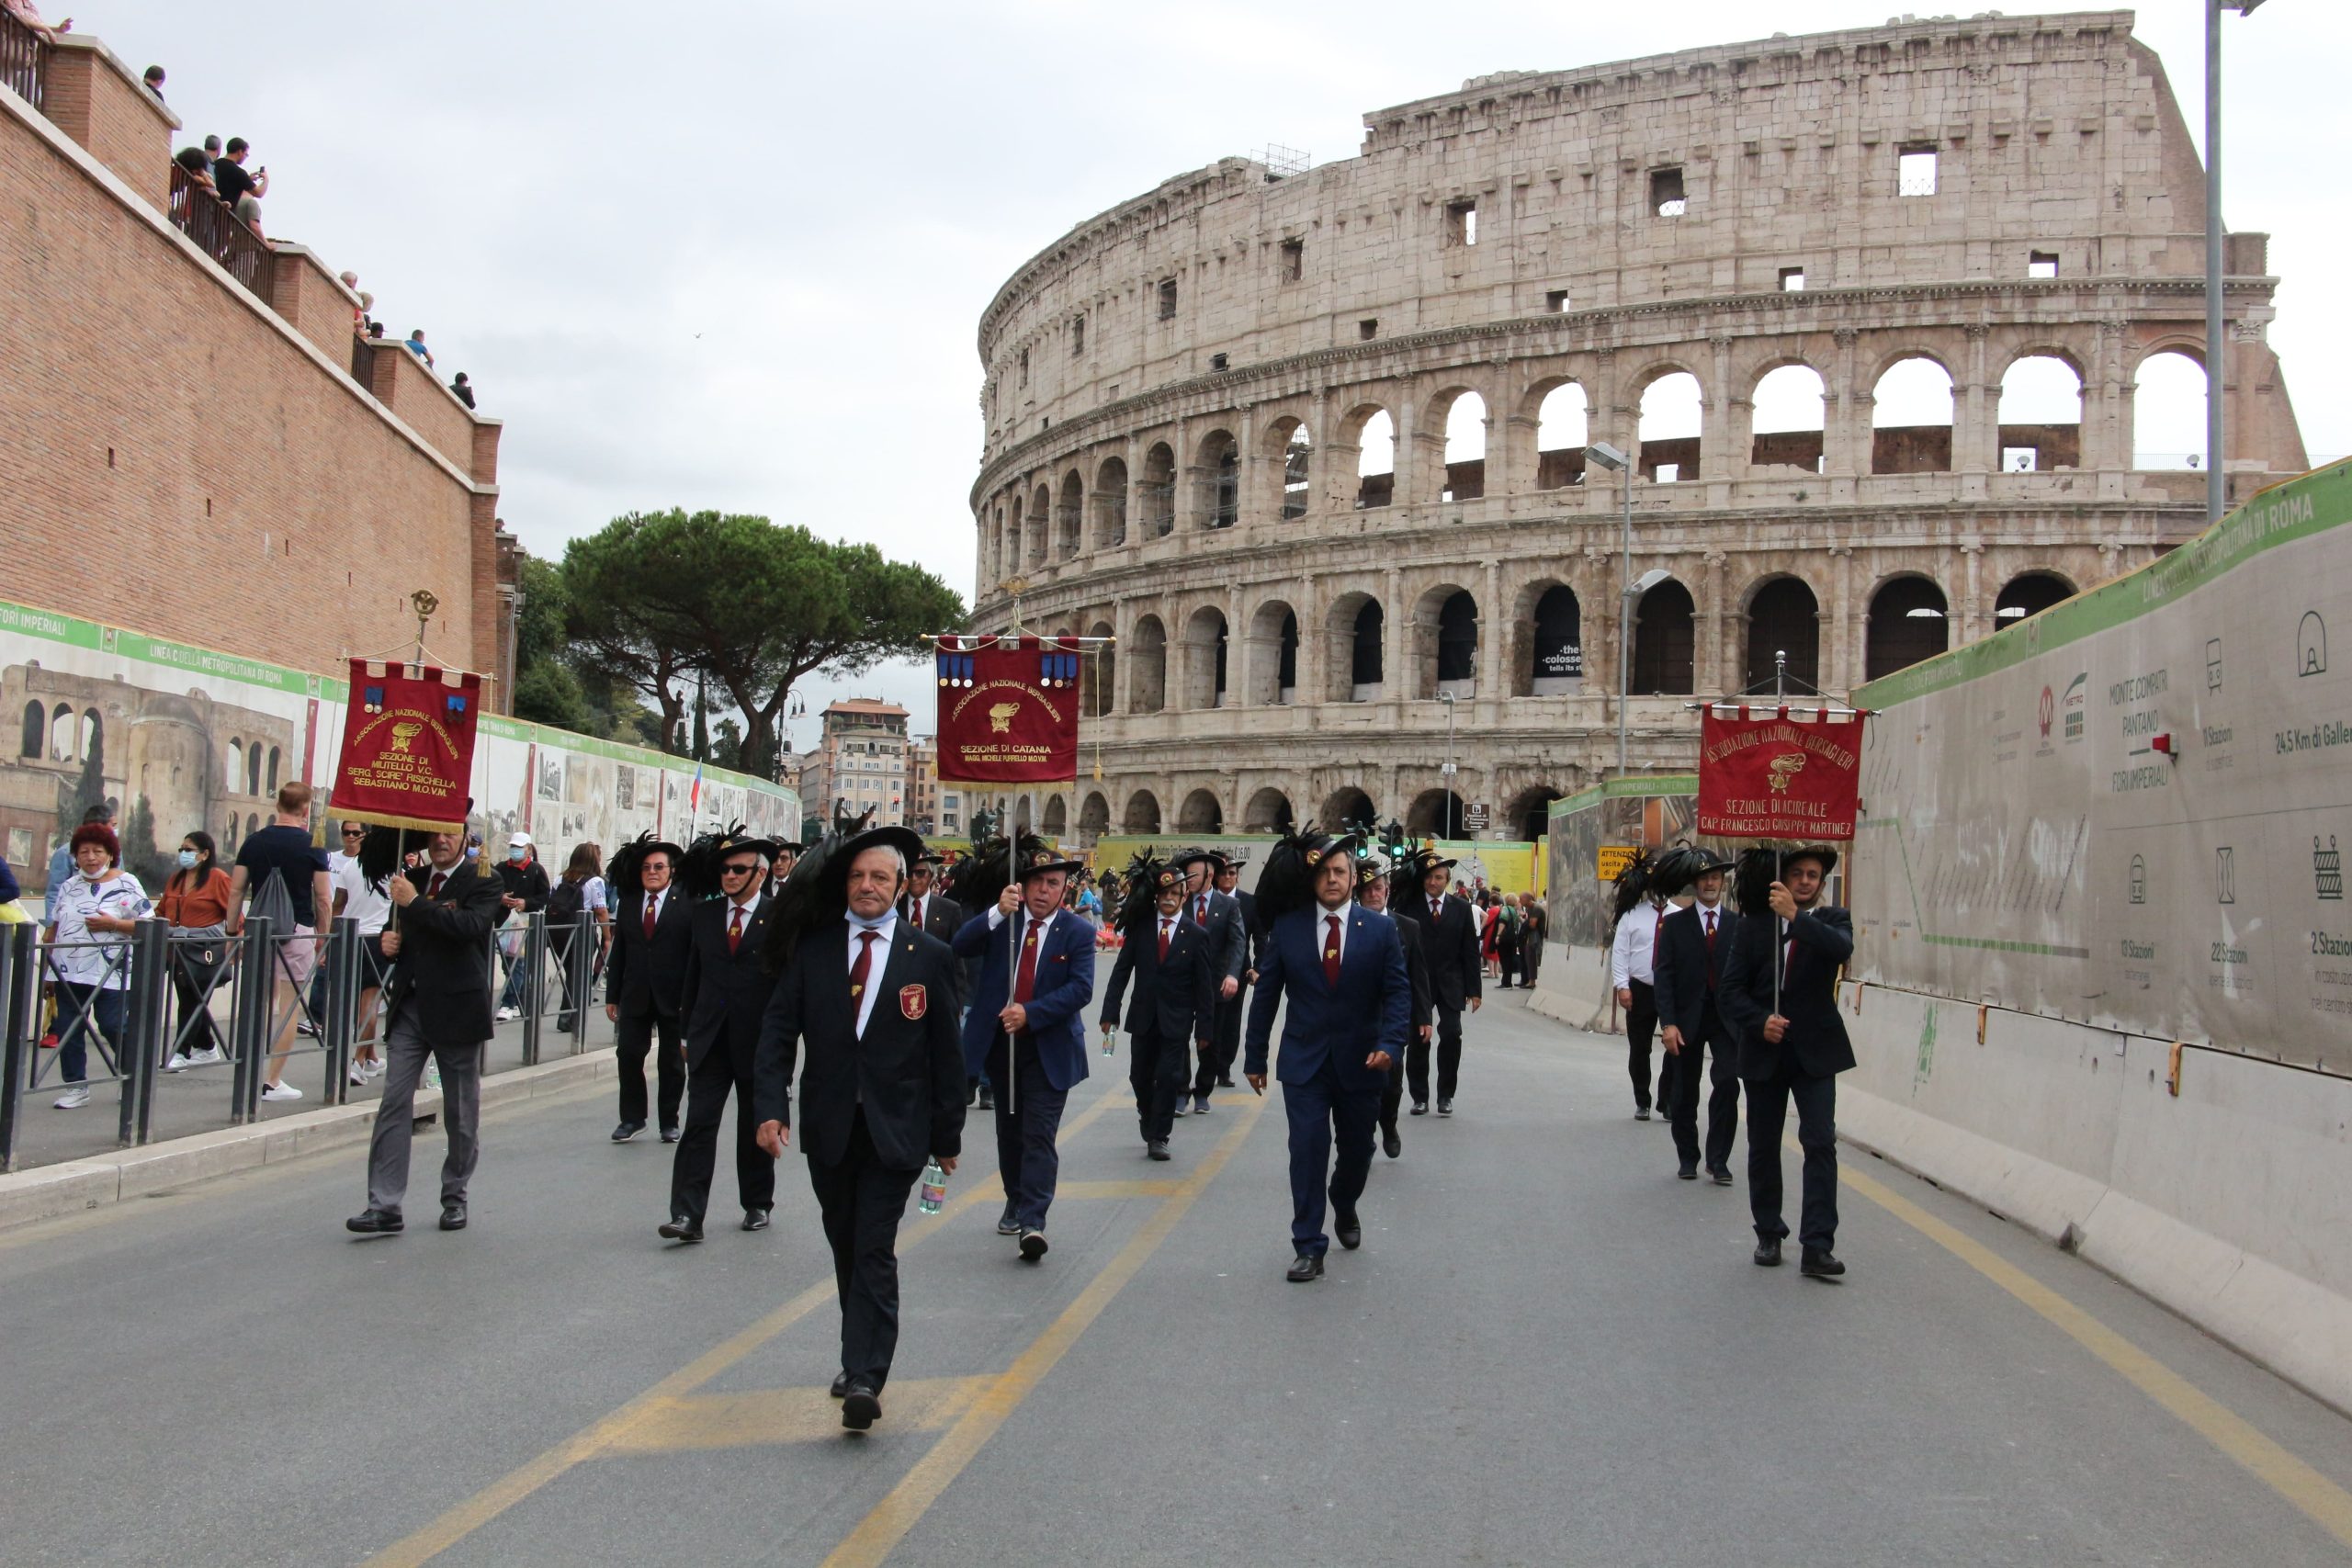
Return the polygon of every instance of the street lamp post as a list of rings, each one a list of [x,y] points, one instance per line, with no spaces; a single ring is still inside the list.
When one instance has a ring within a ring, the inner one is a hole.
[[[1670,575],[1656,569],[1637,580],[1633,576],[1631,545],[1631,503],[1633,471],[1631,460],[1625,453],[1607,443],[1592,442],[1586,447],[1587,461],[1620,474],[1622,481],[1621,537],[1623,581],[1621,595],[1619,665],[1620,672],[1617,774],[1624,777],[1628,768],[1628,712],[1630,694],[1634,606],[1641,595]]]
[[[1456,697],[1452,692],[1440,691],[1439,699],[1444,706],[1447,724],[1444,761],[1441,769],[1446,793],[1445,812],[1446,830],[1444,836],[1449,841],[1456,837],[1453,810],[1455,800],[1454,781],[1457,772],[1453,755],[1453,726]]]
[[[2206,0],[2205,81],[2207,207],[2206,222],[2206,323],[2208,522],[2218,522],[2227,508],[2227,482],[2224,452],[2224,395],[2226,353],[2223,315],[2224,231],[2222,223],[2221,15],[2225,9],[2250,16],[2265,0]]]

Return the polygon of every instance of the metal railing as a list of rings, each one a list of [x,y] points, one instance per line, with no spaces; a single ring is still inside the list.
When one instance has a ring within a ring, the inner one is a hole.
[[[263,241],[212,191],[196,183],[185,167],[175,162],[170,169],[169,219],[194,243],[251,292],[265,298],[271,254]]]
[[[400,964],[378,961],[354,919],[337,919],[324,936],[277,931],[266,918],[254,917],[235,937],[176,931],[158,919],[141,919],[128,937],[45,944],[38,924],[0,927],[0,1170],[18,1168],[26,1106],[51,1095],[115,1093],[117,1146],[140,1146],[153,1138],[160,1086],[176,1111],[175,1135],[189,1131],[190,1109],[209,1100],[215,1109],[196,1112],[198,1126],[242,1124],[262,1117],[265,1090],[273,1081],[300,1087],[308,1107],[342,1105],[351,1099],[354,1057],[389,1037],[385,998]],[[490,938],[492,1000],[511,993],[520,1009],[520,1063],[507,1036],[506,1067],[587,1050],[603,944],[593,914],[583,915],[551,924],[541,912],[514,919]],[[62,968],[77,953],[98,954],[96,985],[67,980]],[[318,984],[305,980],[305,960],[315,962]],[[501,958],[513,952],[502,991]],[[225,1078],[226,1103],[214,1097]]]
[[[45,113],[46,72],[51,46],[12,14],[0,10],[0,81],[39,111]]]

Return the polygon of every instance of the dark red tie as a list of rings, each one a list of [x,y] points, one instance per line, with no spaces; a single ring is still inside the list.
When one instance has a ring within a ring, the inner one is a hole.
[[[732,910],[728,939],[730,956],[738,951],[742,931],[744,910],[742,906],[737,905]]]
[[[878,931],[867,930],[858,932],[862,946],[850,972],[850,980],[854,1014],[861,1008],[863,994],[871,967],[873,945],[878,938]]]
[[[646,940],[650,941],[655,934],[657,901],[649,896],[644,902],[642,911],[642,931]]]
[[[1323,966],[1328,987],[1335,989],[1340,976],[1341,950],[1340,918],[1335,915],[1327,915],[1327,934],[1324,944]]]
[[[435,872],[430,881],[427,892],[428,897],[438,897],[447,879],[448,874],[442,872]]]
[[[1195,910],[1195,922],[1204,926],[1206,916],[1206,894],[1196,895]]]
[[[1442,897],[1431,899],[1430,909],[1432,920],[1441,919],[1442,911]]]
[[[1014,987],[1013,1002],[1025,1006],[1032,997],[1038,957],[1038,930],[1033,925],[1025,939]]]
[[[1705,942],[1708,957],[1707,987],[1711,990],[1714,988],[1715,981],[1714,949],[1716,933],[1715,923],[1715,910],[1710,909],[1704,911],[1705,924]]]
[[[1158,942],[1158,960],[1164,964],[1169,951],[1171,927],[1170,923],[1163,921],[1159,926]]]

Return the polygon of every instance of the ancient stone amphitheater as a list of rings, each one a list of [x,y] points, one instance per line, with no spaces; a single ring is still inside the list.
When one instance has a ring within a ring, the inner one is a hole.
[[[1087,680],[1089,776],[1026,804],[1047,832],[1231,831],[1373,817],[1522,838],[1548,802],[1613,770],[1620,718],[1621,476],[1587,461],[1589,440],[1632,455],[1633,577],[1664,573],[1634,603],[1628,714],[1634,769],[1685,770],[1696,753],[1687,694],[1770,689],[1779,651],[1793,682],[1839,693],[2147,560],[2203,525],[2203,176],[2161,64],[2120,12],[1954,19],[1736,44],[1568,72],[1506,73],[1368,116],[1360,155],[1306,169],[1233,157],[1170,181],[1070,230],[1007,280],[979,322],[987,448],[974,490],[980,628],[1028,627],[1117,638]],[[2233,495],[2305,463],[2267,324],[2273,311],[2263,234],[2230,236],[2225,389]],[[2149,399],[2189,380],[2155,451]]]

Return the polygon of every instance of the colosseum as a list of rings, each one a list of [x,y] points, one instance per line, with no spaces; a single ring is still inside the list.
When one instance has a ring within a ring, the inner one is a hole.
[[[2143,562],[2204,525],[2203,171],[2159,62],[2120,11],[1951,19],[1738,44],[1558,73],[1506,73],[1367,117],[1360,155],[1310,168],[1231,157],[1079,224],[1017,270],[980,320],[986,452],[971,497],[978,534],[978,627],[1114,637],[1083,693],[1102,772],[1034,805],[1047,832],[1210,832],[1393,817],[1438,833],[1490,814],[1490,834],[1539,837],[1544,806],[1615,771],[1623,682],[1632,770],[1688,770],[1696,754],[1688,695],[1770,689],[1782,652],[1791,689],[1840,693]],[[2274,312],[2262,233],[2227,240],[2226,474],[2234,498],[2306,463],[2267,325]],[[2164,451],[2148,417],[2155,389],[2190,400]],[[1622,508],[1631,494],[1632,580],[1621,559]]]

